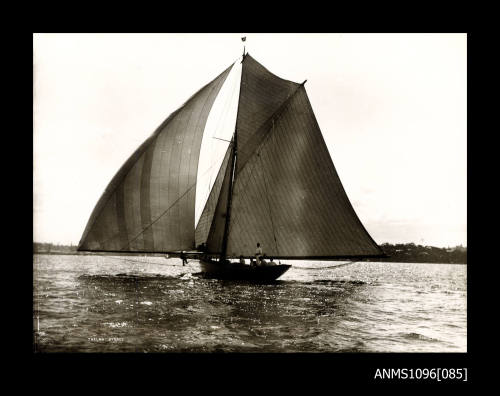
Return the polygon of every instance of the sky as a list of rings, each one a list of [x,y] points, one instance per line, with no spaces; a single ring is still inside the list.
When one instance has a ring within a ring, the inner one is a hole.
[[[33,110],[34,122],[33,145],[33,241],[77,245],[94,207],[110,180],[127,159],[167,116],[178,108],[196,91],[214,78],[241,56],[243,49],[242,36],[246,36],[246,49],[254,58],[279,77],[298,82],[307,81],[305,87],[335,166],[352,205],[368,231],[377,243],[413,243],[443,247],[467,244],[467,38],[465,34],[232,34],[33,34]]]

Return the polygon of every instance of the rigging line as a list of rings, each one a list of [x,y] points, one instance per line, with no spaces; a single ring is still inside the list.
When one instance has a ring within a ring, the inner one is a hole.
[[[205,209],[211,210],[213,208],[210,206],[210,197],[213,190],[214,192],[215,184],[218,179],[220,173],[223,176],[227,167],[227,162],[225,167],[224,168],[224,163],[226,159],[226,155],[229,153],[226,150],[226,154],[224,154],[222,161],[219,167],[219,169],[215,177],[213,184],[211,183],[208,186],[208,196],[206,200],[205,199],[205,204],[203,208],[202,215],[205,213]],[[210,183],[211,181],[213,176],[213,171],[210,175]],[[212,164],[212,167],[216,165]],[[221,183],[222,185],[222,180]]]
[[[231,96],[228,98],[224,104],[223,110],[226,110],[221,113],[221,117],[219,118],[219,122],[217,125],[217,127],[220,125],[220,122],[223,114],[224,118],[224,121],[226,121],[229,112],[228,110],[233,102],[234,95],[236,92],[236,88],[240,85],[236,83],[237,79],[233,77],[234,82],[233,84],[233,88],[231,91]],[[216,136],[211,136],[214,137]]]
[[[273,118],[272,123],[272,130],[270,140],[271,138],[273,143],[271,146],[271,151],[274,152],[273,157],[275,159],[278,157],[276,153],[277,147],[277,146],[276,142],[277,138],[275,130],[275,122]],[[273,225],[273,231],[276,247],[276,248],[279,253],[279,249],[278,245],[275,231],[274,224]]]
[[[215,212],[216,207],[221,190],[224,179],[225,174],[229,160],[229,158],[224,167],[224,163],[228,152],[227,150],[224,156],[218,172],[213,183],[212,187],[209,186],[209,192],[208,197],[205,203],[201,217],[205,213],[212,213],[210,222],[205,222],[205,228],[204,233],[209,232],[209,229],[207,232],[206,228],[210,228]],[[218,187],[219,191],[216,199],[210,200],[212,192],[215,191],[217,180],[221,181],[220,182]],[[222,178],[218,179],[220,175]]]
[[[231,141],[229,140],[218,138],[214,136],[212,136],[212,138],[223,141],[231,143]]]
[[[158,263],[154,263],[146,261],[134,260],[126,259],[118,257],[111,257],[106,255],[102,255],[102,256],[106,256],[109,259],[121,260],[122,261],[139,263],[146,264],[153,264],[165,266],[181,266],[180,264],[176,264]]]
[[[261,166],[262,173],[264,181],[266,199],[268,204],[269,211],[269,215],[271,222],[276,250],[279,256],[279,250],[277,242],[275,230],[274,223],[272,215],[272,211],[269,199],[269,193],[267,179],[264,171],[264,167],[262,165],[262,157],[263,156],[259,155]],[[274,121],[273,123],[273,130],[274,128]]]
[[[254,161],[249,175],[244,185],[241,189],[241,191],[246,191],[246,189],[249,183],[252,178],[253,172],[254,171],[256,167],[257,161]],[[233,215],[233,217],[232,221],[234,222],[238,219],[238,215],[242,212],[235,212],[237,213]],[[239,188],[239,183],[238,186]],[[259,153],[260,155],[260,152]]]
[[[211,190],[210,184],[211,186],[212,182],[211,184],[212,180],[212,174],[210,174],[208,186],[207,184],[207,194],[208,198],[206,199],[209,199]],[[215,184],[215,181],[214,182]],[[203,215],[203,212],[202,213]]]
[[[349,261],[349,262],[331,266],[319,267],[302,267],[294,266],[294,269],[307,270],[312,270],[331,269],[342,268],[342,267],[359,262],[357,261]]]
[[[175,204],[187,194],[190,190],[196,186],[196,183],[194,183],[180,196],[163,212],[153,221],[147,226],[141,230],[141,232],[135,236],[135,237],[128,241],[128,245],[129,245],[137,239],[144,231],[150,227],[169,211]],[[119,235],[119,232],[112,234],[109,238],[108,238],[102,242],[103,245],[107,243],[109,241],[115,238]],[[205,176],[207,172],[209,172],[214,165],[215,167],[215,164],[214,164],[204,172],[201,176]],[[124,250],[124,247],[119,248],[121,249],[117,249],[120,251]]]
[[[218,131],[221,124],[221,122],[222,118],[225,122],[229,112],[228,111],[233,100],[234,95],[236,90],[236,87],[239,85],[234,83],[231,91],[231,95],[226,95],[226,99],[222,108],[222,110],[218,120],[214,129],[214,134],[211,136],[215,138],[215,132]],[[230,77],[234,80],[237,80],[233,77],[234,75]]]
[[[233,83],[233,86],[231,91],[231,95],[226,95],[226,99],[222,108],[221,113],[215,127],[213,131],[212,138],[230,143],[230,141],[216,137],[215,134],[221,129],[221,124],[225,124],[227,119],[233,98],[238,84]],[[209,198],[210,193],[213,186],[211,180],[212,182],[212,174],[211,172],[209,181],[208,188],[209,193],[207,199]],[[212,167],[215,163],[215,157],[212,157],[210,163]],[[213,150],[213,144],[210,145],[211,150]],[[233,76],[231,76],[232,80],[236,80],[236,79]],[[220,122],[223,118],[223,123]]]
[[[230,223],[231,207],[232,199],[234,188],[234,183],[236,174],[237,150],[237,132],[236,127],[233,136],[233,143],[231,151],[230,180],[228,195],[228,199],[226,209],[226,218],[222,243],[222,249],[221,260],[225,260],[227,257],[227,245],[230,227]]]
[[[197,183],[195,182],[180,196],[160,215],[153,221],[147,226],[141,230],[142,231],[138,234],[132,239],[128,241],[128,245],[129,245],[137,239],[145,230],[149,228],[154,224],[161,218],[185,196],[192,188],[196,187]],[[206,170],[201,176],[204,176],[213,166],[212,166]],[[122,248],[119,250],[123,250],[123,246]]]
[[[241,102],[242,88],[244,75],[243,72],[243,66],[242,66],[240,75],[239,84],[234,84],[239,88],[235,123],[233,136],[234,144],[232,148],[232,152],[234,156],[232,158],[232,164],[233,168],[231,177],[232,181],[228,195],[228,203],[231,201],[234,190],[234,185],[236,174],[237,174],[236,169],[234,162],[236,158],[235,154],[237,150],[237,133],[238,127],[239,113]],[[224,234],[222,243],[225,245],[224,249],[224,256],[227,252],[226,250],[229,237],[229,232],[228,221],[230,217],[226,211],[226,216],[228,216],[226,220],[226,225],[224,229]],[[215,224],[215,211],[212,219],[212,223],[210,226],[209,235],[210,231]],[[245,59],[245,53],[242,57],[241,64]],[[218,205],[220,198],[220,194],[217,200]],[[224,184],[224,178],[221,183]]]
[[[306,79],[303,83],[299,84],[291,94],[285,99],[277,110],[267,118],[267,120],[262,123],[260,127],[255,130],[255,132],[249,140],[250,141],[258,132],[271,129],[271,126],[268,126],[270,122],[273,122],[279,118],[292,98],[305,83],[307,81]],[[258,151],[260,147],[267,141],[270,134],[268,132],[264,137],[261,142],[253,151],[254,152]],[[240,169],[239,169],[238,173],[240,173],[246,165],[248,161],[248,158],[245,163],[242,164]]]
[[[221,110],[220,114],[214,129],[214,133],[213,133],[212,137],[215,137],[215,133],[220,129],[220,125],[222,124],[222,120],[225,121],[227,116],[228,111],[227,110],[230,106],[234,93],[234,87],[231,92],[231,96],[226,95],[226,98]]]

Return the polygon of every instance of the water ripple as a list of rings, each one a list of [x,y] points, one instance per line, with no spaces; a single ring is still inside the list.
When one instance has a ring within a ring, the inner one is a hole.
[[[466,307],[466,266],[456,265],[379,263],[362,262],[335,269],[291,269],[278,281],[267,284],[210,280],[193,276],[199,269],[194,262],[187,267],[161,264],[178,262],[155,257],[150,266],[142,262],[125,263],[114,257],[34,255],[34,330],[37,350],[43,352],[334,352],[427,352],[466,351],[467,324]]]

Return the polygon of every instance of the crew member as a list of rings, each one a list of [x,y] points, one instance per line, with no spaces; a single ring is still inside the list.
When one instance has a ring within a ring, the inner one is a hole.
[[[180,257],[182,260],[182,265],[185,266],[185,264],[189,263],[188,262],[185,254],[184,251],[181,251]]]
[[[256,260],[256,264],[259,265],[260,265],[260,259],[263,253],[262,254],[262,249],[259,242],[258,244],[257,242],[256,253],[255,252]]]

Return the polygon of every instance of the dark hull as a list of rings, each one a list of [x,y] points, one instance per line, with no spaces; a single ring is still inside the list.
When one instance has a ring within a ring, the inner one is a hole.
[[[202,268],[201,276],[205,278],[228,280],[262,281],[271,281],[275,280],[285,273],[292,265],[258,266],[242,265],[238,263],[225,264],[214,261],[200,260],[200,264]]]

